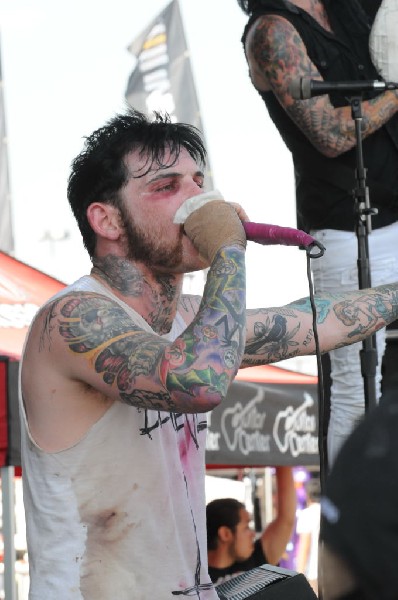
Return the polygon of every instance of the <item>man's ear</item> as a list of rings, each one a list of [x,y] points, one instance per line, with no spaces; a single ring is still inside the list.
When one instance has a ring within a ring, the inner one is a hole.
[[[233,532],[229,527],[225,526],[221,526],[218,530],[218,537],[221,542],[228,543],[232,541],[234,537],[234,533]]]
[[[122,233],[122,229],[120,221],[120,214],[118,209],[111,205],[98,202],[94,202],[87,208],[87,218],[94,232],[100,237],[110,240],[117,240]]]

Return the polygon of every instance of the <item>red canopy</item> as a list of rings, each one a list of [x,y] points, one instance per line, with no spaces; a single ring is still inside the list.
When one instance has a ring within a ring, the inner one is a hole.
[[[65,286],[62,282],[10,256],[4,252],[0,252],[0,354],[17,359],[20,357],[27,330],[32,318],[40,306],[49,298]]]
[[[66,286],[62,282],[12,257],[4,252],[0,252],[0,466],[20,464],[19,435],[18,400],[17,392],[18,384],[18,361],[21,355],[25,338],[30,322],[40,306],[53,295]]]

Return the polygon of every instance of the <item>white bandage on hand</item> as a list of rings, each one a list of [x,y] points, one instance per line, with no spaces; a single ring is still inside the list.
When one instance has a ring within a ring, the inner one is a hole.
[[[211,201],[216,200],[224,200],[224,199],[220,191],[215,189],[211,191],[200,194],[187,199],[176,212],[174,218],[174,223],[180,224],[184,224],[188,216],[195,210],[206,204]]]
[[[225,201],[217,189],[188,199],[184,203],[178,210],[173,221],[184,225],[184,230],[201,256],[211,264],[219,249],[226,246],[239,245],[244,248],[246,247],[246,235],[241,221],[234,207]]]

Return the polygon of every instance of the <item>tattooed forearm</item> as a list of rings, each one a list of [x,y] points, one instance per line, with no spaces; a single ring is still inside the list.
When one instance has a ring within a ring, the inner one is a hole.
[[[317,298],[314,299],[316,307],[317,317],[317,323],[323,323],[327,317],[331,309],[332,300],[332,296],[329,297]],[[312,313],[312,308],[311,303],[309,298],[304,298],[295,301],[289,304],[288,306],[297,311],[304,313]],[[297,312],[295,312],[295,316],[297,316]]]
[[[256,364],[276,362],[296,355],[298,343],[295,339],[295,337],[300,328],[296,313],[292,310],[281,309],[277,313],[273,310],[267,311],[263,310],[259,311],[248,311],[253,319],[252,323],[251,336],[248,332],[245,350],[245,357],[244,366],[247,366],[255,360],[247,358],[255,356],[260,357]],[[292,319],[295,319],[293,328],[290,325]],[[261,320],[257,317],[261,316]]]
[[[358,291],[353,298],[349,296],[338,302],[333,306],[333,311],[337,318],[347,329],[347,338],[351,339],[364,336],[368,333],[374,332],[383,327],[391,321],[391,314],[398,316],[398,292],[394,290],[391,296],[391,286],[386,285],[378,287],[373,292],[365,291],[362,295]]]
[[[356,142],[355,122],[350,119],[350,110],[349,106],[334,108],[328,99],[318,97],[305,101],[296,101],[287,107],[287,111],[295,123],[306,135],[317,150],[326,156],[334,158],[353,148]],[[363,139],[375,132],[389,120],[397,112],[398,106],[397,100],[391,92],[378,97],[363,104],[363,119],[361,125],[361,132]],[[318,73],[316,79],[323,79]]]
[[[371,289],[340,293],[330,293],[314,299],[316,310],[316,322],[320,339],[320,351],[324,352],[362,340],[398,318],[398,284],[390,284]],[[315,341],[312,308],[308,298],[296,301],[283,308],[264,309],[248,311],[248,333],[244,359],[242,367],[272,363],[299,355],[311,354],[315,353]]]
[[[162,377],[168,389],[177,395],[183,393],[195,398],[204,393],[213,394],[215,398],[224,397],[229,385],[240,366],[244,347],[246,314],[245,307],[245,285],[244,252],[236,248],[229,248],[221,251],[209,272],[202,301],[197,314],[191,324],[166,352],[161,368]]]

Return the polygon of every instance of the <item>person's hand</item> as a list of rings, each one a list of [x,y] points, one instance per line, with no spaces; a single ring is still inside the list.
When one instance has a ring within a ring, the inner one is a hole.
[[[198,251],[201,256],[211,264],[217,253],[222,247],[238,245],[245,249],[246,245],[246,235],[241,221],[246,215],[243,210],[239,216],[237,210],[233,205],[222,200],[212,200],[190,214],[187,218],[184,224],[184,231]]]
[[[249,220],[249,218],[247,214],[241,205],[237,203],[233,202],[229,203],[234,207],[238,215],[238,216],[242,222],[248,222]]]

